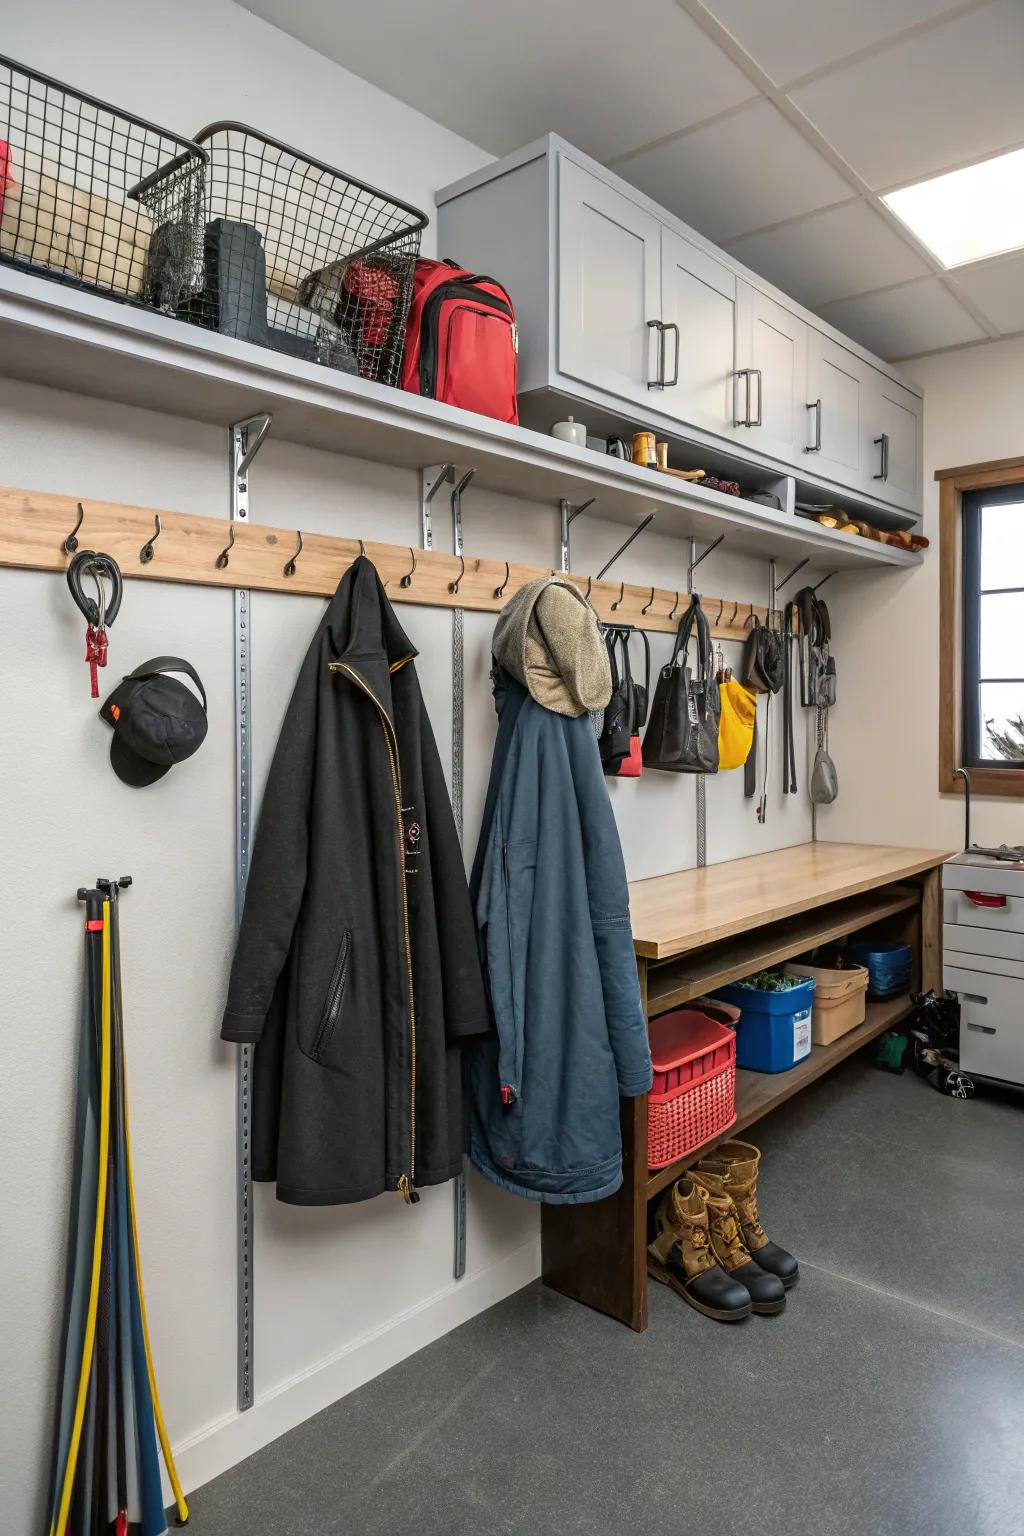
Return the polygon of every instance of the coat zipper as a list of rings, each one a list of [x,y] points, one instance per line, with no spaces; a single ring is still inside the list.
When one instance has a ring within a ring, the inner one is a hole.
[[[335,962],[317,1034],[314,1041],[312,1054],[318,1061],[322,1059],[322,1052],[329,1040],[338,1016],[345,989],[351,945],[351,933],[346,930],[342,939]]]
[[[434,398],[437,378],[440,310],[444,303],[456,297],[466,298],[484,307],[495,310],[512,322],[513,314],[511,303],[478,289],[474,284],[494,281],[485,277],[474,277],[440,284],[429,297],[424,305],[421,317],[420,390],[422,396]]]
[[[398,1189],[407,1204],[415,1203],[420,1198],[413,1188],[415,1175],[417,1044],[407,889],[404,876],[405,850],[401,807],[402,795],[397,740],[392,723],[377,697],[356,671],[343,662],[328,663],[328,670],[343,670],[373,702],[379,714],[388,750],[395,803],[398,867],[402,898],[403,933],[406,968],[407,1000],[410,1028],[410,1143],[409,1170],[398,1178]]]

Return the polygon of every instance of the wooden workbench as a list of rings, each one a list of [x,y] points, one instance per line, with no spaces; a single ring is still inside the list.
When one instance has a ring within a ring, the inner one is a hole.
[[[915,958],[915,989],[941,988],[941,907],[939,869],[948,852],[884,846],[818,842],[637,882],[630,886],[631,919],[643,1002],[648,1019],[757,971],[869,927],[911,943]],[[642,1330],[647,1324],[646,1248],[649,1204],[715,1142],[661,1170],[647,1169],[647,1099],[622,1100],[624,1179],[618,1193],[588,1206],[544,1206],[542,1220],[543,1273],[546,1284]],[[828,1046],[816,1046],[795,1068],[777,1074],[737,1071],[736,1120],[725,1136],[735,1136],[908,1014],[912,1006],[905,996],[868,1005],[864,1023]]]

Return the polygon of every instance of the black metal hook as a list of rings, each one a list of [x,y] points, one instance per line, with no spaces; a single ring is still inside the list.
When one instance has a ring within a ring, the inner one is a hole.
[[[413,577],[416,571],[417,565],[415,549],[410,545],[409,550],[412,561],[411,569],[407,573],[403,575],[400,581],[400,588],[407,589],[411,586]]]
[[[585,600],[590,601],[593,581],[593,577],[588,575],[588,581],[587,590],[585,596]]]
[[[154,532],[140,550],[139,559],[141,563],[146,564],[152,560],[154,555],[154,545],[162,531],[161,519],[158,513],[154,515],[155,521],[155,527]]]
[[[366,557],[365,545],[363,539],[359,537],[358,544],[359,542],[360,556],[362,557]],[[301,540],[301,534],[300,536],[300,542]],[[301,547],[301,541],[300,543],[300,549]]]
[[[641,611],[642,615],[646,616],[654,602],[656,589],[654,585],[652,585],[650,598]]]
[[[62,544],[62,549],[64,553],[69,555],[73,554],[78,550],[79,544],[77,534],[84,520],[84,507],[80,501],[77,505],[78,514],[75,526],[71,533],[66,537]]]
[[[229,563],[229,554],[235,543],[235,528],[233,522],[229,527],[229,541],[217,558],[215,563],[217,569],[226,569]]]
[[[460,584],[465,574],[465,560],[464,556],[459,554],[460,564],[460,571],[458,576],[453,582],[449,583],[448,588],[449,593],[455,595],[459,593]]]
[[[736,620],[738,613],[738,600],[734,602],[734,608],[729,623],[729,627],[731,628],[735,627]]]
[[[722,616],[724,608],[724,598],[720,598],[720,604],[719,611],[715,621],[716,628],[721,625]]]
[[[680,595],[678,591],[675,592],[675,602],[671,611],[667,618],[671,621],[675,619],[680,599]]]
[[[296,573],[296,563],[303,550],[303,538],[301,530],[297,530],[297,536],[298,542],[297,547],[293,554],[282,570],[285,577],[293,577]]]
[[[504,578],[501,584],[495,589],[494,594],[495,600],[503,597],[510,579],[510,568],[509,563],[506,559],[505,564],[505,571]]]
[[[613,612],[617,611],[623,600],[624,596],[624,582],[620,582],[620,593],[618,599],[611,604],[611,611]]]

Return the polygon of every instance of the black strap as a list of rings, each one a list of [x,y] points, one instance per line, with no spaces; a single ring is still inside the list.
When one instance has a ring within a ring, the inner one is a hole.
[[[711,680],[711,657],[712,653],[710,627],[708,620],[702,609],[699,594],[693,594],[688,608],[679,623],[671,660],[671,666],[676,666],[680,651],[686,652],[696,624],[698,651],[698,674],[697,681],[707,688]]]
[[[744,764],[744,798],[753,798],[756,791],[756,769],[758,746],[758,732],[756,702],[751,746]]]
[[[204,713],[207,712],[207,699],[204,687],[195,669],[183,658],[171,656],[159,656],[142,664],[126,676],[131,679],[140,679],[167,673],[182,673],[190,677],[201,697]]]

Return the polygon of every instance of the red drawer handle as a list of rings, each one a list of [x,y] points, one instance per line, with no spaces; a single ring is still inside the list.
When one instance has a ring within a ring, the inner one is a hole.
[[[990,908],[1005,908],[1007,904],[1007,896],[1003,894],[965,890],[963,895],[976,906]]]

